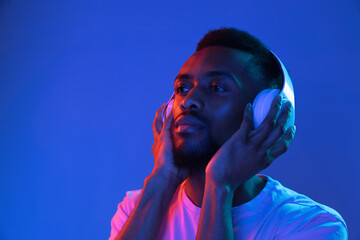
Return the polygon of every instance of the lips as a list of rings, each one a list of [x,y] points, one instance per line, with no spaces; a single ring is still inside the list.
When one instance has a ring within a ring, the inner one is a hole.
[[[184,116],[179,118],[175,123],[175,128],[177,132],[182,133],[192,133],[197,132],[202,129],[204,128],[204,126],[202,122],[195,117],[193,116],[191,116],[187,115],[189,116]]]

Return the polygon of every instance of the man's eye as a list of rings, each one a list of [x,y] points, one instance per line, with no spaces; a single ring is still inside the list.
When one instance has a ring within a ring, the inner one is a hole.
[[[219,85],[214,84],[212,85],[211,85],[210,89],[213,91],[218,92],[222,92],[226,89],[223,88]]]
[[[183,93],[189,90],[188,89],[188,88],[181,86],[180,86],[176,88],[176,93]]]

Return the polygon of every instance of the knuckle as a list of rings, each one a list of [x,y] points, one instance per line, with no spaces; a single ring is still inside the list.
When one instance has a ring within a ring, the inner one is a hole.
[[[249,147],[249,150],[254,153],[257,153],[258,155],[258,145],[256,143],[252,143]]]
[[[282,97],[278,95],[277,95],[274,100],[276,104],[276,106],[281,106],[282,104]]]
[[[285,113],[286,117],[286,119],[290,117],[291,112],[291,108],[287,109]]]
[[[275,126],[276,122],[276,120],[269,120],[267,123],[267,125],[268,127],[273,128]]]
[[[289,147],[289,145],[290,144],[287,143],[283,144],[283,145],[281,149],[282,154],[283,153],[287,151]]]
[[[280,126],[279,129],[279,135],[283,135],[286,131],[286,130],[285,126]]]
[[[258,156],[260,159],[266,159],[267,155],[267,152],[265,151],[259,151]]]
[[[292,104],[289,102],[288,101],[285,107],[286,114],[287,113],[291,113],[292,109]]]
[[[290,112],[293,111],[293,107],[291,103],[292,102],[288,102],[288,109]]]

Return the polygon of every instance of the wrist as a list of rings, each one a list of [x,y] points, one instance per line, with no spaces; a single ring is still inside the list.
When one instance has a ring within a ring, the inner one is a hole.
[[[147,177],[145,181],[148,181],[155,182],[160,185],[163,186],[168,187],[171,189],[177,188],[181,183],[181,182],[178,177],[174,174],[173,174],[168,171],[157,169],[159,170],[153,170],[151,174]]]
[[[230,182],[227,178],[225,174],[221,174],[218,172],[207,169],[206,168],[205,175],[206,183],[208,183],[204,185],[207,186],[211,187],[220,191],[226,191],[233,192],[236,190],[236,186]]]
[[[218,194],[223,195],[233,195],[236,189],[237,188],[228,183],[224,182],[220,182],[210,177],[206,176],[205,187],[208,191],[211,191]]]

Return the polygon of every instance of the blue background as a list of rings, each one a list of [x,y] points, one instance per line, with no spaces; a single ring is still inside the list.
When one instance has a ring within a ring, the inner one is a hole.
[[[44,1],[26,1],[0,0],[0,239],[105,239],[109,237],[111,219],[126,191],[142,188],[144,178],[150,174],[153,164],[151,148],[153,141],[151,125],[157,109],[169,98],[173,88],[173,80],[184,62],[194,53],[197,41],[210,29],[225,26],[243,29],[258,37],[280,57],[287,67],[293,80],[296,97],[296,136],[288,152],[279,158],[264,172],[289,187],[337,210],[347,222],[351,239],[360,239],[359,168],[359,130],[360,44],[360,4],[358,0],[248,1],[184,1],[178,2],[162,1]]]

